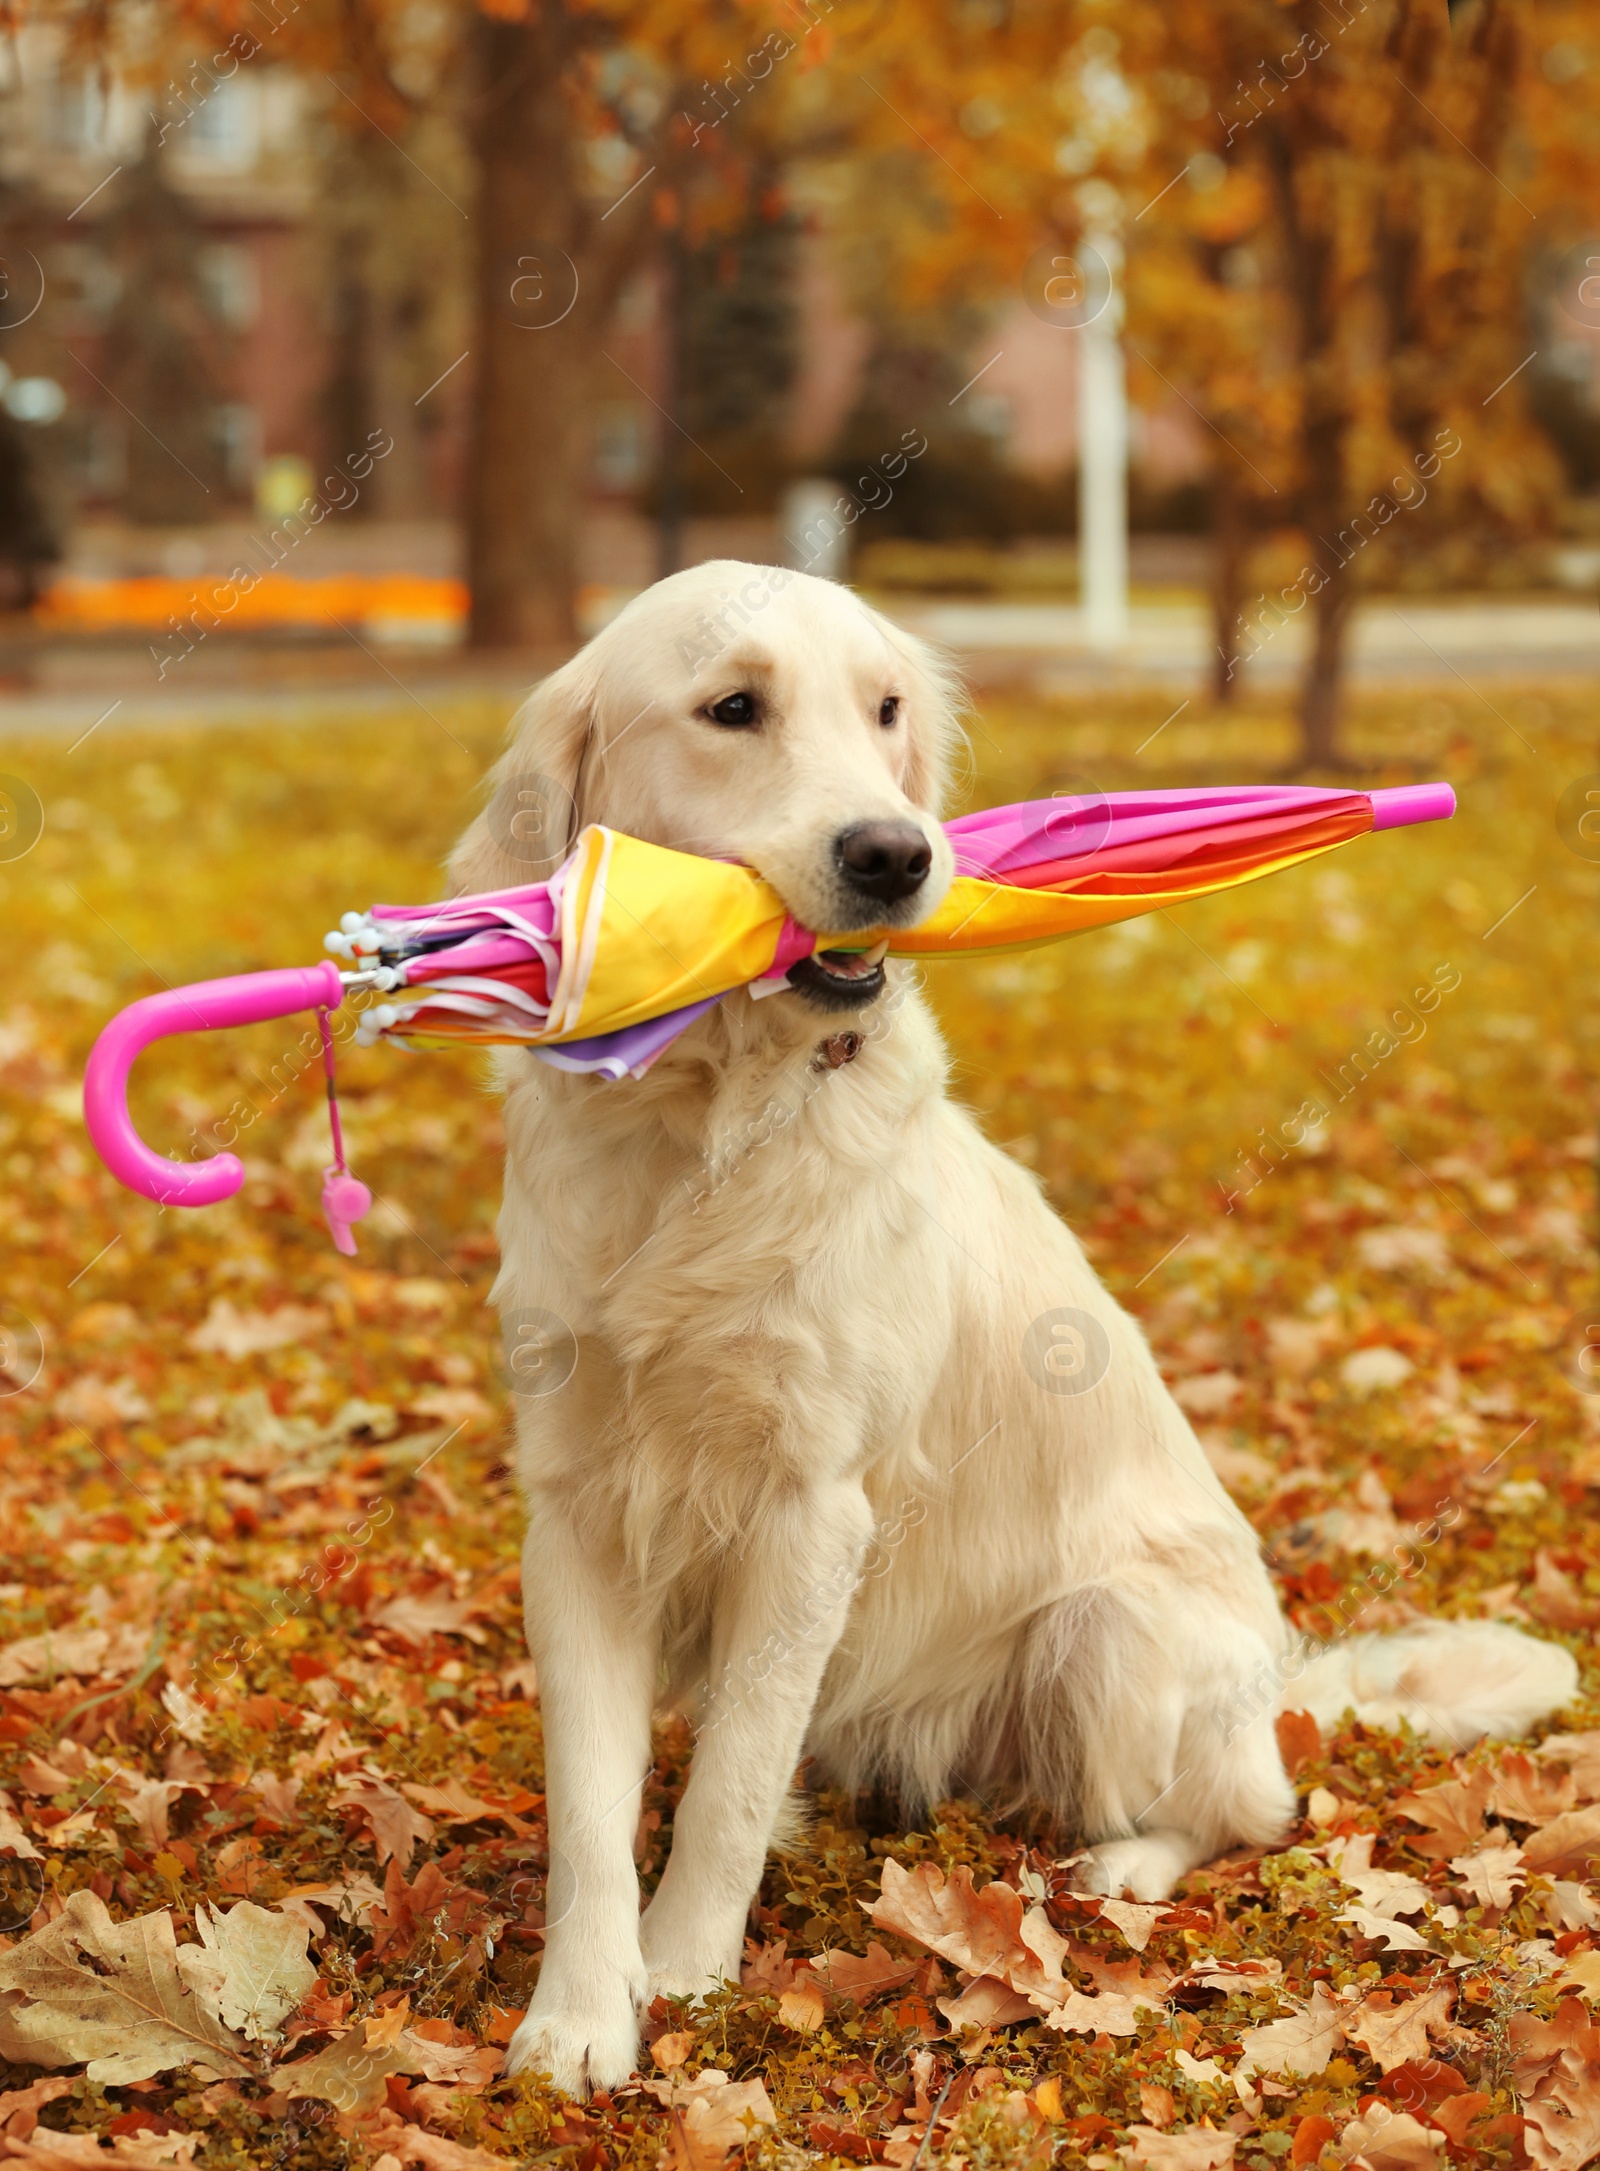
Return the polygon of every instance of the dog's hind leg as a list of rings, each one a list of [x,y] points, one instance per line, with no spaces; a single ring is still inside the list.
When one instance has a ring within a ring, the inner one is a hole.
[[[1095,1585],[1035,1618],[1024,1653],[1020,1739],[1026,1746],[1023,1785],[1073,1824],[1090,1847],[1081,1873],[1086,1889],[1163,1899],[1187,1872],[1235,1843],[1268,1844],[1280,1837],[1295,1813],[1295,1795],[1283,1769],[1272,1722],[1277,1703],[1270,1609],[1258,1625],[1222,1608],[1215,1593],[1141,1575]]]

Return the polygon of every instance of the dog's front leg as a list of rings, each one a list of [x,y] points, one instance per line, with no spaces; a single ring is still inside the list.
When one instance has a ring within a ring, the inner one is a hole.
[[[688,1783],[677,1813],[669,1862],[641,1926],[650,1993],[697,1994],[724,1979],[738,1980],[748,1908],[759,1886],[767,1849],[797,1764],[824,1668],[844,1625],[872,1518],[860,1489],[842,1485],[800,1497],[753,1535],[721,1592],[713,1619],[712,1670]]]
[[[638,1880],[632,1853],[643,1779],[650,1764],[650,1721],[659,1650],[656,1625],[635,1618],[622,1594],[622,1576],[592,1550],[549,1497],[534,1503],[523,1559],[523,1589],[529,1644],[538,1672],[544,1742],[550,1861],[543,1966],[528,2012],[512,2038],[508,2069],[549,2072],[558,2088],[573,2096],[617,2086],[634,2070],[645,1982],[640,1943]]]

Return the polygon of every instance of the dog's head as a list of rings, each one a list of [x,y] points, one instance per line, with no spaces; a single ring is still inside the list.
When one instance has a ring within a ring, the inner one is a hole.
[[[915,925],[942,900],[955,870],[938,817],[958,736],[958,681],[929,650],[835,583],[770,567],[718,560],[667,578],[635,598],[573,661],[546,680],[525,703],[494,776],[495,796],[452,855],[451,873],[458,890],[496,889],[551,873],[584,825],[596,821],[666,847],[745,862],[769,881],[804,927],[831,934]],[[795,970],[792,984],[824,1008],[849,1009],[873,1000],[885,984],[880,951],[828,950]]]

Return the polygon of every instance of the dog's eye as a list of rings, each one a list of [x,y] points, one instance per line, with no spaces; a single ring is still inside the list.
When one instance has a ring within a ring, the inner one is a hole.
[[[885,698],[880,705],[878,720],[881,726],[887,728],[893,726],[897,719],[900,706],[900,697],[891,696]]]
[[[707,713],[712,720],[721,725],[733,728],[746,728],[758,721],[758,707],[755,697],[749,693],[741,691],[729,695],[710,707]]]

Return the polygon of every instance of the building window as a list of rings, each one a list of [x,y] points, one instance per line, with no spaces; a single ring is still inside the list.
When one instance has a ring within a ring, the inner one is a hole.
[[[199,249],[196,261],[197,278],[204,304],[218,320],[232,330],[242,331],[254,324],[260,313],[260,285],[254,253],[247,244],[236,242],[216,242]]]
[[[247,493],[253,491],[262,455],[262,428],[259,412],[245,403],[226,403],[213,410],[212,425],[227,482],[235,489]]]
[[[107,253],[88,243],[62,243],[49,253],[48,268],[53,289],[65,311],[71,328],[97,329],[107,321],[121,291],[121,275]]]
[[[196,166],[238,172],[247,171],[256,164],[260,147],[260,119],[258,86],[246,77],[238,76],[221,81],[197,105],[179,140],[186,160]]]
[[[636,488],[645,474],[648,445],[643,413],[635,404],[607,404],[600,407],[595,420],[594,455],[594,477],[602,489],[625,492]]]
[[[90,500],[115,500],[126,485],[125,422],[121,414],[75,406],[64,420],[63,451],[67,476],[77,492]]]
[[[81,156],[105,149],[108,141],[108,101],[104,85],[92,74],[77,74],[55,78],[46,105],[45,131],[52,148]]]

